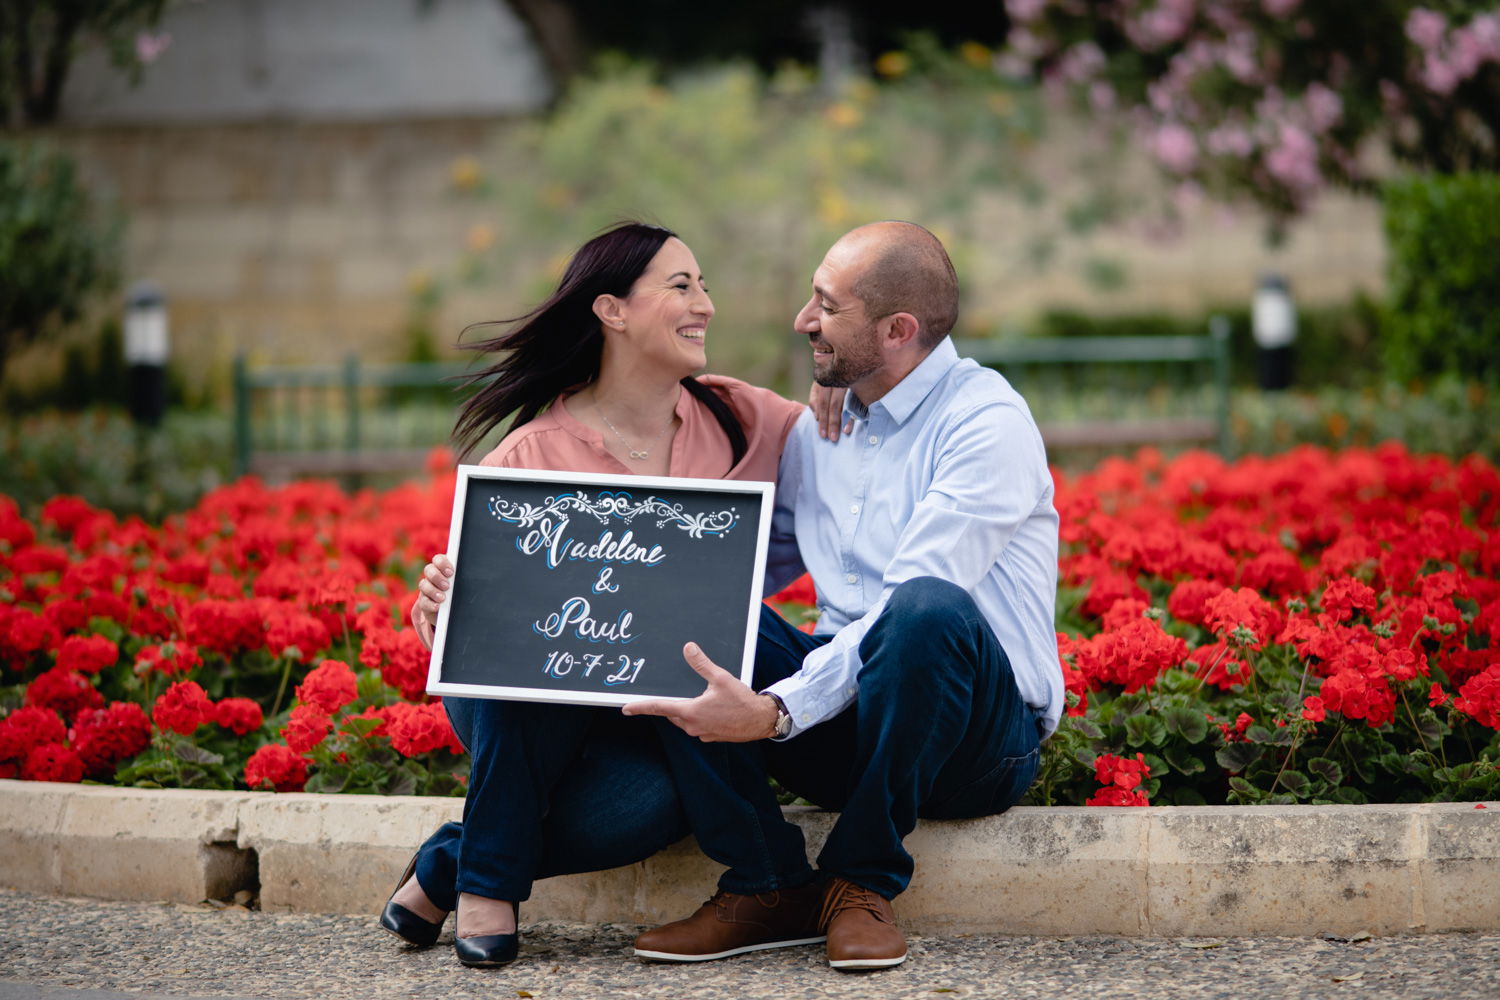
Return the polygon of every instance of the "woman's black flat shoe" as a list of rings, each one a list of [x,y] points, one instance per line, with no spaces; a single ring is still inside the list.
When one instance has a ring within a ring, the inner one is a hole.
[[[388,900],[379,919],[380,926],[413,945],[427,948],[435,943],[441,932],[443,921],[434,923],[423,918],[401,905]],[[415,853],[399,881],[395,891],[399,891],[414,875],[416,860]]]
[[[508,964],[517,958],[520,942],[518,904],[513,904],[517,921],[517,932],[509,934],[475,936],[466,938],[455,936],[454,943],[455,951],[460,962],[467,967],[493,967]]]

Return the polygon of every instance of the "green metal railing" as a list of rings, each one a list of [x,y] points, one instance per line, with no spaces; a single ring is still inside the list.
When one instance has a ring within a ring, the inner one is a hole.
[[[1029,401],[1049,446],[1065,448],[1108,448],[1122,445],[1195,442],[1211,445],[1227,456],[1232,448],[1230,424],[1231,370],[1228,322],[1215,322],[1206,336],[954,339],[959,353],[1003,372]],[[1101,396],[1114,410],[1094,414],[1070,412],[1069,398],[1088,392]],[[1191,386],[1192,392],[1158,393],[1173,381]],[[1153,394],[1162,396],[1154,411],[1147,403]],[[1182,409],[1189,401],[1198,403],[1190,412]]]
[[[423,441],[368,440],[369,411],[387,408],[390,390],[440,390],[445,379],[468,372],[466,365],[446,362],[365,365],[352,355],[339,365],[311,366],[276,366],[251,369],[242,354],[234,362],[234,453],[236,473],[341,474],[388,471],[420,467],[422,455],[446,438],[446,432]],[[441,406],[441,421],[450,429],[456,406],[451,400]]]
[[[960,353],[1002,371],[1026,395],[1050,448],[1115,448],[1131,444],[1204,443],[1229,454],[1230,353],[1228,332],[1221,323],[1209,336],[954,339]],[[441,389],[449,378],[471,370],[463,364],[446,362],[365,365],[351,355],[340,365],[250,368],[242,355],[234,362],[234,459],[237,474],[256,473],[278,476],[378,473],[419,469],[430,448],[446,440],[457,407],[456,397],[448,393],[429,408],[433,425],[398,433],[386,424],[372,430],[370,424],[391,413],[393,392]],[[1131,404],[1164,386],[1169,376],[1192,381],[1194,392],[1171,394],[1155,412]],[[1110,412],[1090,414],[1069,409],[1081,397],[1102,398]],[[1070,370],[1094,377],[1091,385],[1069,378]],[[1180,412],[1189,401],[1200,404],[1195,412]]]

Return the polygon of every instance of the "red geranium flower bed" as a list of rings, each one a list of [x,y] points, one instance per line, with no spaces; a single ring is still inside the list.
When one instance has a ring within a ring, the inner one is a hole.
[[[1455,462],[1384,447],[1335,453],[1311,449],[1229,463],[1198,452],[1168,462],[1150,450],[1057,483],[1063,545],[1059,598],[1060,660],[1069,692],[1068,716],[1046,751],[1034,801],[1079,804],[1459,799],[1495,797],[1500,778],[1500,473],[1477,457]],[[273,488],[245,479],[158,526],[118,518],[70,496],[49,501],[34,524],[0,499],[0,777],[170,786],[442,794],[461,793],[466,764],[440,705],[424,695],[427,655],[405,618],[418,568],[446,545],[453,486],[451,474],[391,490],[350,494],[320,481]],[[791,612],[816,600],[805,578],[777,598]]]

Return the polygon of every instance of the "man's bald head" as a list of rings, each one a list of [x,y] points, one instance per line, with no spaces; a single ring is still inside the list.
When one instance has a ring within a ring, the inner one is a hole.
[[[890,221],[864,225],[843,236],[836,245],[854,254],[862,267],[852,289],[872,320],[899,312],[910,313],[919,322],[918,343],[929,350],[951,331],[958,317],[958,284],[955,270],[941,242],[925,228],[908,222]]]

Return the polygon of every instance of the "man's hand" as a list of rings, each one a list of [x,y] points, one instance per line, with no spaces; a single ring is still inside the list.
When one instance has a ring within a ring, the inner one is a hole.
[[[778,710],[775,701],[769,696],[756,693],[732,674],[713,663],[695,643],[686,643],[683,652],[685,660],[708,684],[707,691],[693,699],[650,699],[626,704],[622,710],[625,715],[655,715],[665,717],[687,733],[705,742],[748,742],[767,738],[773,733]]]

